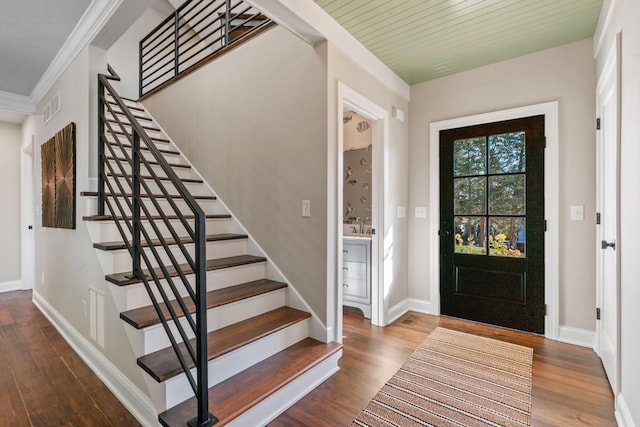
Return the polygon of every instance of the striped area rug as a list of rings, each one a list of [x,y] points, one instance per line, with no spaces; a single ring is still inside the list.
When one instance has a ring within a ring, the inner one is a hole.
[[[399,370],[385,385],[353,422],[353,426],[530,426],[532,364],[533,352],[530,348],[438,327],[426,339]]]

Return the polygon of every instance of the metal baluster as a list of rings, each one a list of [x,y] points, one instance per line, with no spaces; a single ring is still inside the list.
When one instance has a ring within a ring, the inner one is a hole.
[[[99,125],[98,130],[98,198],[97,215],[104,215],[105,209],[104,181],[105,167],[104,162],[106,161],[104,148],[105,140],[104,126],[105,116],[105,109],[104,105],[105,99],[105,89],[103,84],[99,80],[98,85],[98,91],[99,95],[98,102]]]

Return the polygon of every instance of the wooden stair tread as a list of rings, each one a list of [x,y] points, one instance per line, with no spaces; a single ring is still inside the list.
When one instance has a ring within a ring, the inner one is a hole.
[[[307,338],[299,342],[209,389],[209,403],[210,411],[220,420],[216,425],[224,425],[311,369],[341,349],[342,345],[335,342],[323,343],[311,338]],[[160,414],[158,418],[162,425],[168,427],[187,427],[187,422],[197,414],[196,399],[193,397]]]
[[[191,169],[191,165],[186,164],[168,163],[172,168],[176,168]],[[109,156],[108,155],[107,160],[112,161],[127,162],[127,158],[114,158]],[[155,165],[159,165],[159,162],[152,160],[147,160],[149,164]]]
[[[196,183],[200,184],[204,182],[202,179],[192,178],[180,178],[181,181],[185,183]],[[131,175],[119,173],[116,173],[115,175],[111,173],[107,173],[107,176],[113,176],[119,178],[131,178]],[[159,180],[164,181],[169,181],[172,180],[168,177],[157,177]],[[151,176],[143,175],[141,177],[144,179],[152,180],[155,179]]]
[[[285,328],[309,318],[310,314],[306,312],[285,306],[208,333],[208,360],[212,360]],[[138,365],[158,382],[164,381],[182,373],[183,371],[173,348],[169,347],[143,356],[138,358]],[[181,343],[179,347],[189,367],[193,369],[195,365],[191,359],[185,346]],[[191,339],[191,343],[195,348],[195,339]]]
[[[110,215],[92,215],[90,216],[83,216],[83,221],[109,221],[114,220],[114,217]],[[230,219],[232,215],[228,214],[208,214],[204,216],[207,219]],[[179,217],[176,215],[166,215],[167,219],[172,220],[179,220]],[[123,217],[119,216],[115,219],[120,221],[125,219],[130,220],[133,218],[130,216]],[[163,218],[159,215],[155,215],[150,218],[157,221]],[[196,217],[193,215],[184,215],[184,218],[190,220]],[[141,215],[143,221],[148,219],[145,215]]]
[[[248,236],[245,234],[222,233],[218,234],[214,234],[205,236],[207,242],[238,240],[246,239]],[[100,250],[110,251],[115,250],[122,250],[127,248],[123,241],[113,241],[111,242],[104,242],[94,243],[93,247]],[[193,239],[187,236],[179,238],[183,244],[188,244],[193,243]],[[166,238],[165,241],[167,245],[176,245],[176,240],[172,238]],[[160,246],[161,244],[160,240],[156,239],[151,241],[153,246]],[[142,247],[147,247],[150,245],[145,241],[141,241]]]
[[[257,263],[265,262],[267,258],[263,257],[250,255],[241,255],[229,257],[206,260],[206,270],[209,271]],[[124,286],[141,282],[141,279],[125,277],[131,275],[131,271],[106,275],[106,280],[119,286]],[[192,274],[192,270],[189,264],[185,263],[180,265],[185,275]],[[173,266],[166,266],[169,276],[174,277],[179,275]],[[165,277],[160,268],[155,268],[154,271],[159,279],[164,279]],[[152,280],[148,270],[143,270],[143,273],[148,276],[148,280]]]
[[[158,128],[140,124],[140,127],[146,130],[148,130],[154,132],[163,132]],[[118,122],[118,120],[112,119],[107,119],[108,122],[118,124],[120,123],[125,126],[131,126],[131,124],[130,123]]]
[[[208,195],[192,195],[193,198],[197,200],[216,200],[217,198],[216,196]],[[81,192],[81,196],[93,197],[98,195],[98,192],[89,191]],[[166,197],[161,194],[153,194],[154,198],[159,199],[163,199]],[[178,195],[169,195],[170,198],[175,199],[182,199],[182,196]],[[141,194],[141,197],[146,198],[151,197],[147,194]],[[132,197],[132,193],[126,193],[125,196],[128,197]],[[108,196],[113,197],[113,194],[109,193],[104,193]],[[116,194],[116,196],[121,197],[121,194]]]
[[[274,281],[269,279],[260,279],[257,280],[207,292],[207,309],[210,309],[277,290],[287,288],[287,283]],[[158,316],[154,307],[151,305],[126,311],[120,314],[120,318],[128,323],[137,329],[140,329],[160,323]],[[195,312],[195,306],[189,296],[182,299],[191,314]],[[171,318],[165,304],[160,304],[163,313],[166,320]],[[177,313],[181,312],[178,302],[173,302],[172,305]]]

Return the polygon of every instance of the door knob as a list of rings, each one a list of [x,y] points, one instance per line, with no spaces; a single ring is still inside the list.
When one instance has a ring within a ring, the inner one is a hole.
[[[601,243],[601,247],[602,249],[606,249],[609,247],[610,247],[615,250],[616,243],[614,242],[616,241],[610,242],[605,241],[607,240],[602,240]]]

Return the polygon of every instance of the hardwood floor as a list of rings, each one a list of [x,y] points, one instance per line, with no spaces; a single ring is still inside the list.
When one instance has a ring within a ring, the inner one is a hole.
[[[33,304],[30,291],[15,291],[0,294],[0,426],[139,426],[138,422],[133,417],[70,347],[62,337]]]
[[[272,422],[268,426],[347,426],[433,329],[439,326],[527,346],[534,349],[532,404],[532,426],[615,426],[613,396],[599,359],[591,349],[557,342],[539,336],[448,318],[408,312],[391,325],[384,328],[374,327],[359,312],[346,308],[344,318],[344,345],[340,371]]]
[[[269,426],[347,426],[436,325],[528,346],[534,348],[532,426],[616,426],[613,411],[613,397],[600,362],[592,350],[545,339],[538,336],[442,317],[408,313],[386,328],[373,327],[357,311],[346,309],[344,319],[344,348],[340,371],[272,422]],[[16,291],[0,294],[0,426],[135,426],[139,424],[82,361],[32,303],[30,291]]]

